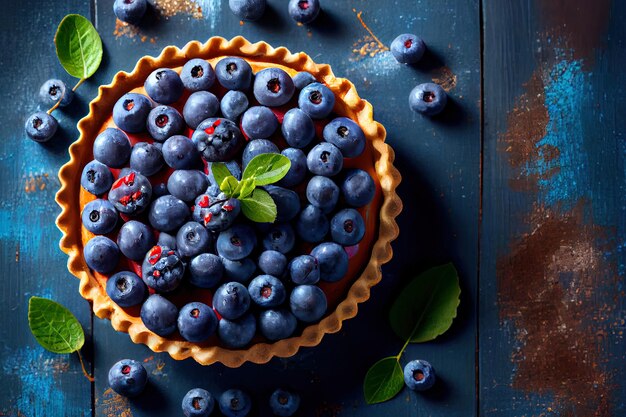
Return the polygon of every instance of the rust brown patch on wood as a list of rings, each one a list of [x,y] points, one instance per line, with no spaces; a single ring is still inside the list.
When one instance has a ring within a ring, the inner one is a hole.
[[[456,87],[457,81],[457,76],[446,65],[441,67],[437,68],[432,71],[432,81],[437,84],[438,84],[447,92],[449,92]]]

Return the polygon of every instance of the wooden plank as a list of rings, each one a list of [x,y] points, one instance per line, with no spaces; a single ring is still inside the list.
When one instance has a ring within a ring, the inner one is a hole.
[[[605,416],[624,415],[623,289],[624,259],[622,247],[626,231],[624,227],[624,120],[616,114],[625,105],[622,86],[618,82],[624,63],[623,47],[625,6],[622,2],[596,1],[547,2],[520,0],[505,2],[486,0],[484,4],[484,106],[485,133],[482,245],[481,249],[480,358],[480,408],[484,416],[526,415]]]

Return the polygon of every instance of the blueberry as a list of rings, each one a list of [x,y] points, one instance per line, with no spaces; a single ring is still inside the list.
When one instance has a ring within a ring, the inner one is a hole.
[[[210,231],[219,232],[226,230],[231,226],[239,214],[241,209],[240,201],[235,198],[227,198],[225,194],[221,193],[216,196],[212,197],[207,194],[200,195],[196,198],[192,216],[194,220],[200,223]]]
[[[290,16],[298,23],[307,24],[311,22],[316,19],[320,11],[320,5],[319,0],[290,0],[288,6],[288,11]]]
[[[245,417],[250,412],[251,406],[251,400],[249,394],[237,389],[231,389],[224,392],[219,399],[219,406],[220,410],[225,417]]]
[[[313,147],[309,152],[307,156],[307,166],[310,172],[315,175],[332,176],[336,175],[342,170],[343,164],[343,157],[341,151],[333,144],[326,142],[322,142]]]
[[[285,222],[294,219],[300,211],[300,200],[298,195],[295,191],[281,187],[272,185],[264,186],[264,188],[270,195],[276,204],[277,212],[276,222]]]
[[[163,232],[160,232],[158,238],[157,244],[160,246],[165,246],[172,249],[176,250],[176,237],[167,233]]]
[[[231,90],[226,93],[223,97],[220,104],[221,111],[224,117],[233,121],[236,121],[239,116],[248,108],[249,104],[247,96],[242,91]]]
[[[436,83],[425,83],[417,85],[410,93],[409,98],[409,107],[414,111],[429,116],[433,116],[442,112],[447,102],[447,95],[444,89]]]
[[[345,117],[339,117],[334,119],[324,127],[323,134],[324,139],[339,148],[344,157],[351,158],[361,155],[365,148],[365,144],[366,140],[363,132],[359,125],[350,119]]]
[[[128,161],[131,154],[131,143],[127,136],[122,130],[114,128],[107,128],[96,137],[93,147],[93,151],[94,159],[112,168],[122,168]]]
[[[274,250],[265,250],[260,254],[258,261],[258,266],[265,274],[272,275],[278,277],[282,277],[286,270],[287,264],[287,260],[286,256],[282,253]]]
[[[220,84],[225,88],[229,90],[246,90],[250,87],[252,79],[252,68],[244,59],[236,57],[227,57],[219,60],[215,67],[216,76]]]
[[[215,401],[212,395],[206,390],[199,388],[194,388],[187,392],[182,401],[182,408],[183,412],[186,417],[208,417],[214,409]]]
[[[140,394],[144,389],[148,380],[148,375],[143,365],[138,361],[130,359],[122,359],[113,365],[110,369],[108,375],[108,382],[112,390],[121,395],[127,397],[134,397]]]
[[[146,254],[156,242],[156,240],[152,231],[148,226],[140,222],[132,220],[123,224],[118,234],[117,243],[120,250],[126,257],[132,260],[139,261],[143,260]]]
[[[423,40],[415,35],[411,34],[401,34],[395,38],[391,44],[390,49],[394,57],[399,63],[408,64],[414,64],[421,60],[426,50],[426,46]]]
[[[290,223],[272,223],[265,235],[262,243],[265,250],[273,250],[285,254],[289,252],[293,249],[296,240],[294,231]]]
[[[344,179],[340,187],[345,201],[349,206],[360,207],[367,205],[372,201],[375,193],[375,184],[369,173],[360,169],[353,169],[348,171],[347,171]]]
[[[191,302],[182,307],[179,313],[177,322],[179,331],[182,337],[186,340],[192,342],[203,342],[216,332],[218,321],[213,309],[205,304],[198,302]]]
[[[66,85],[63,81],[56,79],[49,79],[40,86],[39,95],[40,99],[44,105],[51,106],[55,105],[61,99],[60,107],[64,107],[70,104],[75,93],[69,88]]]
[[[270,137],[275,132],[279,125],[278,120],[273,112],[268,107],[262,106],[253,106],[244,112],[242,117],[241,124],[243,132],[251,139],[261,139]]]
[[[265,139],[256,139],[248,142],[248,143],[244,149],[242,157],[242,164],[244,169],[253,158],[258,155],[266,153],[279,153],[280,151],[274,143],[269,140]]]
[[[84,248],[84,257],[87,264],[90,268],[97,272],[105,274],[114,270],[118,263],[120,256],[120,252],[118,246],[110,239],[104,236],[95,236],[87,242]]]
[[[212,237],[207,230],[200,223],[191,221],[182,226],[178,231],[176,237],[177,245],[177,249],[180,255],[184,258],[192,258],[204,252],[208,252],[210,246],[212,242]]]
[[[218,237],[216,246],[218,254],[222,257],[231,260],[239,260],[248,257],[256,245],[257,241],[255,232],[248,224],[235,224],[232,227],[221,232]]]
[[[292,259],[289,265],[289,271],[291,279],[295,284],[316,284],[320,279],[320,271],[317,259],[309,255],[301,255]]]
[[[317,175],[311,178],[307,184],[306,195],[309,203],[321,209],[326,213],[331,212],[335,207],[339,198],[340,192],[339,188],[331,178]]]
[[[265,0],[229,0],[229,7],[233,14],[234,14],[240,19],[246,21],[254,21],[260,19],[263,14],[265,10],[267,1]]]
[[[188,206],[181,200],[171,195],[166,195],[155,199],[150,208],[148,216],[151,225],[157,230],[164,232],[172,232],[178,229],[189,218],[190,212]]]
[[[227,119],[219,118],[210,118],[199,124],[192,136],[192,139],[199,151],[206,161],[211,162],[219,161],[223,162],[231,160],[238,152],[245,142],[241,132],[235,123]]]
[[[115,0],[113,5],[113,9],[115,16],[120,20],[132,24],[136,24],[140,22],[145,13],[147,9],[147,0]]]
[[[231,320],[223,318],[220,321],[218,327],[218,334],[220,339],[227,347],[234,348],[242,348],[249,344],[254,337],[256,330],[256,321],[254,315],[251,313],[247,313],[240,318],[235,320]]]
[[[348,255],[342,246],[333,242],[326,242],[318,245],[311,251],[311,255],[316,259],[319,267],[321,280],[329,282],[335,282],[340,280],[344,277],[348,270],[349,259]]]
[[[247,288],[240,283],[236,282],[229,282],[217,288],[213,296],[213,308],[224,318],[230,320],[234,320],[244,315],[249,309],[251,300]]]
[[[167,187],[170,194],[186,202],[191,202],[195,200],[195,198],[203,193],[209,185],[207,177],[202,171],[196,170],[175,170],[168,179]]]
[[[25,130],[29,138],[37,142],[48,142],[54,135],[58,128],[58,122],[55,117],[44,112],[40,111],[31,115],[25,122]]]
[[[170,104],[176,102],[181,96],[184,90],[184,86],[179,75],[174,71],[168,68],[162,68],[153,71],[147,78],[144,84],[144,88],[149,97],[154,101],[160,104]]]
[[[127,271],[123,271],[115,274],[107,279],[106,287],[106,291],[111,300],[121,307],[131,307],[141,304],[145,298],[148,292],[145,283],[135,273]]]
[[[184,128],[184,123],[183,116],[173,107],[165,105],[159,105],[152,109],[147,117],[146,126],[151,137],[155,140],[161,142],[174,135],[181,133]]]
[[[81,217],[84,227],[92,233],[101,235],[109,233],[114,230],[118,220],[118,213],[112,203],[107,200],[98,199],[88,202],[83,209]]]
[[[113,182],[113,175],[107,166],[95,160],[88,163],[83,169],[81,177],[81,186],[87,191],[95,195],[100,195],[106,193],[110,189]]]
[[[118,211],[125,214],[137,214],[143,212],[149,205],[152,195],[152,188],[150,183],[146,177],[132,170],[128,174],[117,179],[112,185],[107,198],[113,203]]]
[[[297,326],[297,320],[291,312],[285,309],[279,309],[275,310],[270,309],[260,312],[258,319],[258,326],[262,335],[271,341],[285,339],[291,336],[294,332]]]
[[[183,110],[183,116],[185,121],[190,128],[195,129],[203,121],[208,118],[214,117],[217,113],[220,107],[219,101],[213,93],[206,91],[197,91],[190,95],[185,104]]]
[[[359,212],[354,209],[343,209],[335,214],[331,220],[331,224],[330,228],[332,239],[336,242],[344,246],[349,246],[357,244],[363,238],[365,231],[364,221]]]
[[[149,287],[159,292],[170,292],[177,288],[183,278],[185,267],[178,253],[174,250],[164,246],[157,245],[148,251],[142,264],[142,279]]]
[[[298,285],[292,291],[290,297],[290,306],[292,314],[299,320],[305,322],[315,322],[322,318],[326,311],[327,307],[327,301],[326,296],[320,288],[314,285]]]
[[[281,389],[276,389],[270,397],[269,404],[272,411],[276,416],[283,417],[289,417],[295,414],[299,407],[300,403],[300,398],[297,394]]]
[[[189,276],[189,282],[196,287],[205,288],[214,288],[221,281],[224,274],[224,266],[222,260],[219,256],[209,253],[202,253],[193,258],[188,264]]]
[[[202,91],[208,91],[214,83],[216,76],[213,68],[210,63],[203,59],[195,58],[186,62],[181,71],[180,77],[184,87],[193,92]]]
[[[291,148],[286,148],[280,153],[285,156],[290,160],[291,164],[290,168],[286,175],[276,184],[283,187],[292,187],[301,183],[305,178],[307,173],[306,156],[301,149]]]
[[[163,157],[167,165],[175,169],[190,169],[198,167],[200,160],[200,156],[195,145],[188,137],[181,135],[174,135],[165,141],[163,145],[162,152]]]
[[[243,283],[247,283],[256,271],[257,267],[252,259],[246,258],[234,261],[221,257],[222,262],[224,266],[224,279],[227,281],[233,281]]]
[[[146,142],[138,142],[133,146],[130,157],[130,166],[132,170],[145,176],[150,176],[155,174],[160,171],[165,164],[163,158],[162,152],[160,148],[154,144]]]
[[[174,304],[159,294],[152,294],[148,298],[141,307],[140,316],[147,329],[162,337],[168,336],[176,331],[177,326],[178,310]]]
[[[262,70],[257,73],[254,80],[253,91],[255,97],[261,105],[272,107],[281,106],[287,103],[293,96],[295,89],[293,81],[287,72],[277,67],[270,67]]]
[[[286,297],[286,290],[282,282],[277,278],[271,275],[260,275],[253,279],[248,286],[248,291],[253,302],[263,308],[277,307],[285,301]]]
[[[308,85],[302,89],[299,95],[298,102],[300,109],[314,119],[322,119],[327,117],[332,112],[335,102],[335,97],[332,91],[325,85],[316,82]]]
[[[310,73],[305,71],[301,71],[303,72],[299,72],[292,77],[293,79],[294,84],[297,90],[301,90],[308,85],[317,81],[314,76]]]
[[[295,231],[300,238],[305,241],[314,243],[322,241],[329,231],[330,223],[328,219],[322,210],[312,205],[308,205],[301,211],[296,220],[295,225]]]
[[[313,121],[305,112],[298,108],[293,108],[285,113],[281,129],[286,142],[292,147],[297,148],[303,148],[309,145],[316,135],[315,127]]]
[[[134,133],[142,132],[146,129],[146,125],[149,113],[152,109],[152,103],[146,96],[136,93],[127,93],[118,100],[114,106],[113,111],[113,119],[116,125],[125,132]]]
[[[434,385],[436,378],[435,372],[431,364],[424,360],[412,360],[404,368],[404,381],[408,388],[415,391],[421,391],[429,389]]]

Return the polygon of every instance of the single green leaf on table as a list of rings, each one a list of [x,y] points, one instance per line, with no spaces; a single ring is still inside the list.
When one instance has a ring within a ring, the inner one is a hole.
[[[249,219],[253,221],[262,223],[273,222],[275,221],[277,213],[276,205],[271,196],[264,190],[256,187],[250,196],[241,200],[241,208],[244,215]]]
[[[404,385],[403,371],[396,356],[385,358],[375,363],[368,371],[365,378],[363,388],[366,402],[369,404],[374,404],[386,401],[394,397],[400,392]]]
[[[71,14],[66,16],[61,22],[56,32],[54,41],[56,46],[56,52],[60,62],[67,72],[71,75],[82,80],[88,78],[95,73],[101,62],[103,53],[102,42],[100,37],[96,30],[89,20],[82,16],[75,14]]]
[[[247,165],[242,176],[242,179],[254,178],[257,186],[268,185],[277,182],[285,176],[289,170],[291,165],[290,159],[284,156],[284,155],[272,153],[266,153],[255,156]]]
[[[229,197],[229,198],[234,196],[235,191],[239,184],[239,182],[234,176],[230,175],[223,179],[220,185],[220,190]]]
[[[228,168],[224,163],[219,162],[215,162],[210,165],[211,172],[215,178],[216,184],[220,185],[226,177],[233,175]]]
[[[29,326],[38,343],[48,350],[55,353],[71,353],[77,351],[83,346],[85,339],[82,327],[74,315],[67,309],[63,306],[49,299],[37,297],[31,297],[29,301],[29,307],[28,314]]]
[[[414,278],[403,290],[392,306],[389,317],[391,325],[395,333],[404,340],[408,340],[413,343],[426,342],[434,339],[448,330],[456,316],[459,303],[460,289],[457,271],[451,262],[428,270]]]

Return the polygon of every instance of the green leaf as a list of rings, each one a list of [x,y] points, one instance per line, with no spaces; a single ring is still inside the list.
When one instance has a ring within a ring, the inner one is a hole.
[[[103,53],[102,42],[100,37],[96,30],[89,20],[80,15],[75,14],[71,14],[66,16],[60,23],[55,36],[56,53],[61,64],[70,75],[80,79],[86,79],[93,75],[98,68],[101,62]]]
[[[37,341],[46,349],[55,353],[71,353],[78,350],[83,346],[85,339],[83,330],[80,324],[74,315],[67,309],[63,306],[49,299],[37,297],[31,297],[29,301],[28,319],[30,328]]]
[[[365,399],[368,404],[374,404],[390,400],[400,392],[404,385],[403,371],[398,361],[397,357],[393,356],[382,359],[374,364],[368,371],[365,378],[363,387]]]
[[[249,197],[240,200],[243,214],[250,220],[261,223],[274,222],[276,218],[277,212],[275,203],[269,193],[262,189],[256,188]]]
[[[239,199],[244,199],[250,196],[255,189],[256,185],[256,182],[254,178],[250,178],[252,179],[246,179],[241,181],[239,185],[238,196]]]
[[[457,271],[453,264],[449,263],[428,270],[414,278],[404,289],[394,303],[390,312],[390,322],[395,333],[404,340],[409,340],[414,343],[430,341],[448,330],[456,316],[459,303],[460,289]]]
[[[226,177],[225,177],[221,183],[220,186],[220,190],[229,197],[233,197],[236,190],[239,184],[239,182],[234,176],[230,175]]]
[[[211,172],[215,179],[217,184],[221,184],[225,178],[232,175],[232,174],[225,164],[220,162],[214,162],[210,164]]]
[[[244,171],[242,178],[243,179],[255,178],[257,186],[268,185],[276,182],[283,178],[286,175],[290,168],[291,164],[290,159],[283,155],[272,153],[264,153],[256,156],[249,162]]]

